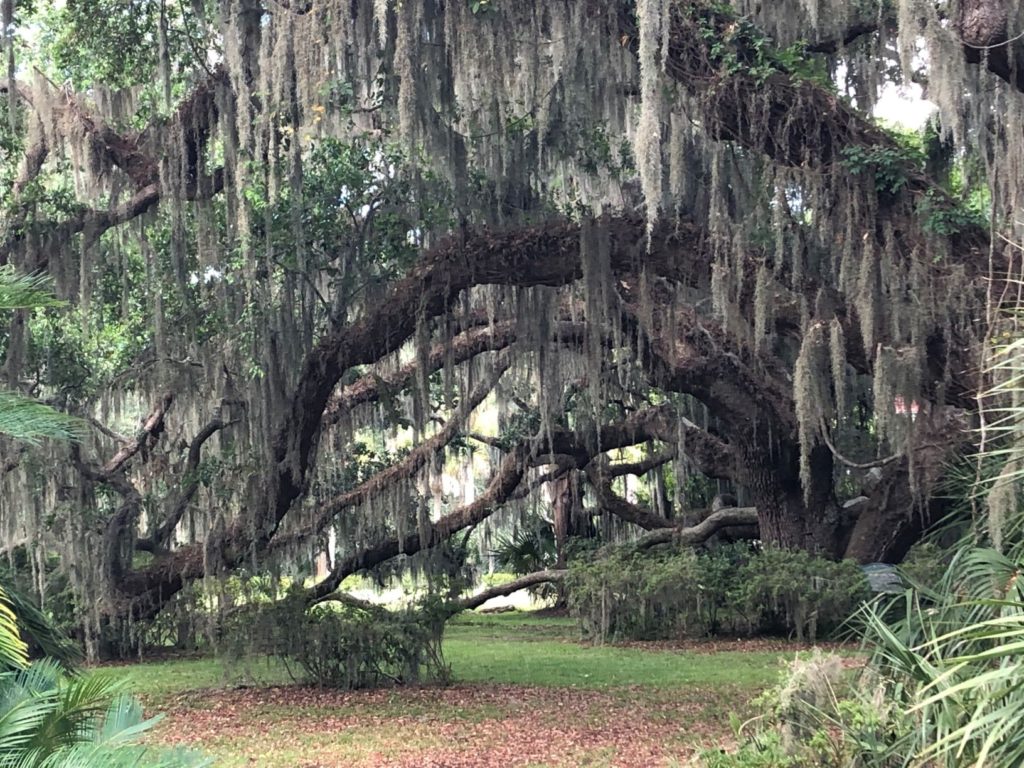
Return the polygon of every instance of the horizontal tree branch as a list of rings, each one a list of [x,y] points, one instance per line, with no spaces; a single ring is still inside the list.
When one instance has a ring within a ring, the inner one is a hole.
[[[518,331],[517,324],[511,321],[504,321],[494,324],[470,328],[458,334],[448,342],[433,344],[426,357],[426,376],[448,365],[459,365],[483,353],[505,349],[516,342]],[[414,361],[403,366],[393,373],[384,376],[371,371],[343,388],[339,394],[331,398],[325,410],[323,420],[325,425],[332,425],[338,422],[344,413],[360,405],[376,402],[387,393],[399,392],[410,388],[419,375],[420,362]],[[553,338],[565,341],[581,341],[585,332],[585,324],[577,322],[559,322],[552,333]]]
[[[607,477],[611,478],[629,475],[642,476],[662,466],[676,458],[675,450],[671,450],[653,454],[640,460],[632,462],[623,462],[607,463],[603,468],[603,474]]]
[[[758,516],[756,508],[732,507],[714,512],[698,524],[685,528],[671,527],[655,530],[639,538],[635,543],[638,548],[645,549],[661,544],[674,543],[680,546],[693,546],[701,544],[723,529],[730,528],[758,526]]]
[[[402,554],[411,555],[436,545],[448,539],[452,534],[483,521],[506,501],[519,484],[526,470],[529,446],[523,444],[506,456],[485,491],[474,501],[446,515],[436,522],[429,524],[422,536],[420,530],[401,536],[396,536],[340,560],[335,565],[330,574],[308,591],[308,599],[313,602],[335,591],[346,577],[361,570],[365,570]]]
[[[486,589],[474,595],[451,602],[448,606],[452,615],[459,612],[476,609],[492,599],[507,596],[524,589],[547,583],[558,583],[563,581],[568,574],[568,570],[544,570],[522,576],[510,582]]]

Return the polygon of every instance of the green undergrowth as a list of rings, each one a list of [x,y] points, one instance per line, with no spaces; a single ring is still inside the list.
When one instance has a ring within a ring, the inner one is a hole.
[[[783,659],[792,657],[793,651],[721,651],[713,653],[634,646],[594,646],[579,643],[575,622],[568,618],[537,616],[525,611],[496,614],[466,614],[449,622],[443,645],[446,662],[451,663],[453,680],[458,683],[492,683],[517,685],[602,689],[624,686],[669,688],[700,684],[722,684],[757,690],[775,681]],[[121,668],[132,690],[154,703],[186,691],[237,686],[285,685],[292,682],[284,665],[259,659],[231,663],[215,658],[192,658],[130,664]]]

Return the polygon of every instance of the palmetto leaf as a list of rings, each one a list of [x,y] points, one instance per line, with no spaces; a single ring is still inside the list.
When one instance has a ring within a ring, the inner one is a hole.
[[[29,309],[62,306],[64,302],[55,298],[52,289],[52,280],[46,275],[24,275],[17,273],[11,265],[0,266],[0,310]]]
[[[28,662],[27,647],[20,637],[15,614],[10,606],[8,596],[4,589],[0,585],[0,668],[17,668],[25,666]]]
[[[82,661],[83,657],[82,651],[76,644],[64,637],[56,630],[47,616],[24,594],[16,590],[7,590],[6,598],[16,617],[18,627],[47,658],[60,664],[66,672],[74,672],[76,665]]]
[[[40,402],[16,393],[0,390],[0,435],[5,435],[34,445],[44,439],[78,440],[84,432],[84,425],[80,420],[56,410]]]

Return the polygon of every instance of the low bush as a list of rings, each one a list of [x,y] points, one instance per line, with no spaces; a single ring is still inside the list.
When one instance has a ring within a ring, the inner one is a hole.
[[[566,582],[570,610],[579,621],[584,635],[598,641],[629,639],[654,639],[688,631],[696,622],[694,611],[699,571],[697,559],[692,552],[645,554],[620,549],[585,561],[572,563]]]
[[[583,635],[601,642],[628,639],[665,639],[682,635],[749,634],[795,635],[798,640],[813,639],[836,630],[870,594],[866,578],[855,563],[827,561],[804,552],[772,549],[758,550],[742,543],[696,551],[691,549],[641,552],[626,546],[602,551],[591,558],[572,561],[566,583],[570,608],[579,621]]]
[[[953,554],[951,550],[942,548],[933,542],[921,542],[914,545],[910,550],[899,568],[906,582],[915,587],[929,590],[939,584],[943,577]]]
[[[733,723],[738,746],[733,752],[706,750],[700,756],[704,768],[820,768],[835,766],[854,768],[896,768],[904,763],[893,756],[893,748],[909,725],[902,714],[886,697],[884,687],[865,670],[853,678],[846,672],[841,657],[816,651],[790,663],[780,683],[761,694],[753,703],[762,715],[741,725]]]
[[[836,562],[813,556],[805,551],[766,548],[735,571],[734,583],[729,588],[732,601],[746,618],[750,633],[795,633],[798,640],[816,640],[819,635],[832,633],[842,625],[871,594],[866,578],[857,564],[851,561]]]
[[[230,655],[238,658],[255,653],[278,659],[285,664],[294,678],[323,687],[357,689],[435,681],[446,682],[450,675],[443,658],[441,646],[445,615],[442,605],[431,600],[409,609],[395,611],[360,601],[325,602],[308,608],[299,595],[290,595],[274,604],[248,606],[232,617],[222,645]]]

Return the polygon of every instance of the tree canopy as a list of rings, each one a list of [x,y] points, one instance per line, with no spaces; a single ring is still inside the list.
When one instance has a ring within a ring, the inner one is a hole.
[[[191,583],[245,569],[310,574],[322,552],[328,559],[307,599],[330,596],[348,575],[397,559],[423,569],[456,532],[492,530],[543,506],[560,542],[598,526],[603,538],[699,543],[714,535],[757,535],[768,543],[861,562],[895,561],[947,507],[938,487],[946,465],[967,450],[983,397],[986,342],[1001,331],[1000,297],[1015,297],[1021,269],[1017,218],[1024,157],[1022,10],[1000,0],[615,1],[390,0],[114,0],[53,2],[3,2],[6,119],[0,133],[3,219],[0,271],[49,276],[62,305],[33,310],[0,308],[0,383],[85,421],[80,440],[31,446],[0,438],[0,549],[20,552],[39,582],[49,572],[45,556],[59,551],[90,638],[155,615]],[[918,131],[874,118],[880,99],[918,87],[937,109]]]

